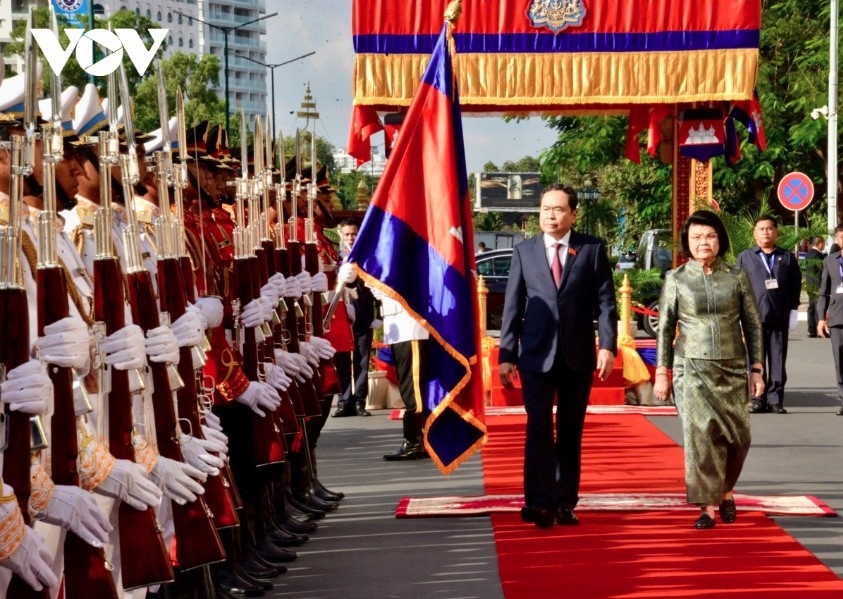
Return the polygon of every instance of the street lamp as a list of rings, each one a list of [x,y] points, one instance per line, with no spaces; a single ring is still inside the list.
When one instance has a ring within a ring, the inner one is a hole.
[[[228,35],[233,31],[259,21],[264,20],[277,15],[277,12],[259,17],[232,27],[230,26],[220,26],[197,18],[175,10],[173,12],[186,18],[195,20],[218,30],[224,34],[224,68],[225,92],[226,131],[230,131],[229,96],[228,57]]]
[[[275,64],[267,64],[240,53],[235,53],[237,56],[245,59],[270,69],[271,73],[271,89],[272,119],[273,128],[277,128],[277,123],[275,113],[275,100],[274,93],[275,89],[274,74],[275,68],[294,62],[315,54],[315,50],[284,62]],[[272,132],[273,145],[275,144],[276,136],[274,129]]]
[[[588,203],[592,201],[596,204],[597,200],[599,200],[600,194],[599,189],[590,187],[586,187],[577,191],[577,197],[586,204],[586,233],[590,235],[590,215],[592,206]]]

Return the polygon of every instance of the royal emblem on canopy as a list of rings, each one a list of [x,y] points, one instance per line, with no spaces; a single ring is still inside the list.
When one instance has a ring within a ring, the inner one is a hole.
[[[528,15],[534,27],[546,27],[556,33],[560,32],[570,26],[580,26],[586,13],[582,0],[533,0],[528,10]]]

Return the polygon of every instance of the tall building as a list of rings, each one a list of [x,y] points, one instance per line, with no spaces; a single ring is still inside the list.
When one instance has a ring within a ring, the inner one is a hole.
[[[95,15],[107,19],[119,10],[129,10],[148,18],[162,28],[169,29],[165,57],[179,52],[202,54],[212,53],[220,58],[220,85],[212,90],[225,100],[225,62],[226,30],[228,41],[228,78],[230,111],[234,114],[242,107],[250,121],[253,116],[266,114],[268,108],[267,77],[266,68],[239,56],[243,55],[263,63],[267,63],[265,35],[271,19],[249,23],[266,15],[266,0],[93,0]],[[0,0],[0,49],[4,42],[11,41],[10,35],[14,22],[28,18],[29,5],[47,6],[47,0]],[[17,71],[14,60],[6,60]]]

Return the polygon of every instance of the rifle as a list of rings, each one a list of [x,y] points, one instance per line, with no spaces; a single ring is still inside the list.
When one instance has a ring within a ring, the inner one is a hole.
[[[125,299],[121,268],[118,259],[114,256],[112,232],[112,182],[111,169],[117,162],[119,143],[117,135],[117,102],[116,83],[113,75],[108,78],[108,92],[110,100],[110,130],[99,132],[100,207],[95,216],[96,255],[94,262],[95,298],[94,320],[105,323],[105,332],[109,335],[125,327]],[[129,589],[174,581],[174,574],[154,511],[150,509],[140,511],[122,502],[118,508],[121,555],[143,555],[144,559],[122,559],[122,577],[124,588]],[[100,374],[104,382],[99,388],[108,396],[108,424],[109,450],[116,458],[136,461],[133,440],[132,395],[129,382],[129,372],[104,366]]]
[[[251,182],[248,178],[248,155],[246,146],[247,134],[245,115],[241,114],[242,177],[236,179],[236,197],[237,221],[234,232],[234,252],[233,280],[240,306],[244,306],[259,296],[255,291],[253,283],[257,283],[252,274],[258,269],[250,263],[252,243],[250,233],[245,227],[245,203],[249,198]],[[252,414],[255,460],[257,465],[264,465],[281,462],[284,458],[281,440],[273,420],[268,414],[265,419]],[[251,382],[259,380],[259,364],[260,359],[255,327],[244,327],[236,321],[237,346],[243,357],[243,369],[246,376]]]
[[[196,303],[194,272],[186,250],[184,223],[184,208],[183,191],[188,185],[184,100],[182,92],[179,87],[176,98],[178,124],[179,164],[173,164],[173,182],[175,213],[173,227],[177,237],[175,251],[180,263],[186,302]],[[216,528],[224,528],[239,525],[239,518],[236,511],[239,496],[229,464],[226,462],[218,477],[208,477],[205,486],[205,500],[213,513]],[[194,437],[203,438],[198,402],[179,401],[179,415],[190,422]],[[204,364],[205,354],[210,348],[207,336],[203,336],[203,347],[191,349],[192,363],[195,368],[198,361]],[[205,388],[201,366],[194,370],[194,386],[196,390]],[[160,102],[160,106],[166,107],[166,96]],[[189,398],[189,393],[184,393],[180,398]]]
[[[69,313],[68,290],[63,268],[58,261],[56,227],[55,222],[57,211],[55,166],[64,159],[60,103],[61,83],[59,75],[53,74],[51,84],[52,119],[42,129],[44,196],[43,210],[38,216],[38,264],[36,272],[38,304],[38,334],[43,336],[45,327],[67,317]],[[51,424],[51,442],[52,478],[55,484],[79,486],[79,476],[76,468],[78,452],[72,369],[51,364],[48,371],[54,390],[54,403]],[[65,566],[65,596],[69,599],[94,596],[117,598],[117,590],[102,548],[92,547],[71,531],[67,529],[64,544]],[[52,32],[57,33],[56,14],[51,10]]]
[[[21,248],[19,213],[23,194],[23,179],[28,173],[23,158],[25,139],[13,134],[10,138],[11,162],[11,172],[9,210],[9,221],[7,227],[0,231],[0,321],[5,323],[3,340],[0,344],[0,381],[5,380],[8,371],[28,361],[29,357],[29,309],[24,285],[21,279],[19,259]],[[4,404],[3,420],[0,424],[0,448],[4,452],[3,479],[14,488],[19,508],[26,524],[30,525],[29,502],[31,491],[30,467],[31,463],[30,430],[30,416],[18,411],[11,411],[8,404]],[[14,573],[9,586],[10,596],[26,599],[47,599],[51,596],[48,588],[36,591]]]

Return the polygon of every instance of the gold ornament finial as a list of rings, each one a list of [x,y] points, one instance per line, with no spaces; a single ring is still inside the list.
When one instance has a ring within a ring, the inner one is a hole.
[[[455,26],[461,14],[462,10],[462,0],[452,0],[446,9],[444,16],[447,21],[449,21],[452,27]]]

